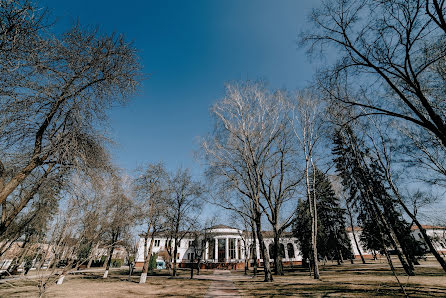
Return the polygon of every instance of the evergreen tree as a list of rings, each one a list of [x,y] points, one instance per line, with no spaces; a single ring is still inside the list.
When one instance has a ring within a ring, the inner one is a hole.
[[[316,193],[318,210],[318,234],[317,247],[320,257],[324,258],[335,259],[340,263],[346,258],[351,258],[351,248],[350,241],[346,233],[345,214],[345,210],[340,207],[339,199],[336,196],[328,177],[320,170],[316,170],[316,178],[315,189]],[[297,238],[300,245],[300,249],[304,260],[311,259],[311,219],[309,211],[308,201],[299,201],[294,228],[294,233]]]
[[[396,201],[390,196],[385,183],[385,178],[382,170],[379,165],[369,153],[366,147],[356,136],[350,126],[346,126],[343,130],[336,131],[334,139],[335,148],[333,149],[333,153],[336,157],[334,160],[339,174],[342,178],[342,183],[349,196],[349,200],[356,209],[359,215],[358,222],[363,229],[361,240],[366,248],[371,250],[380,251],[386,253],[388,247],[392,247],[398,256],[405,270],[408,275],[413,275],[413,264],[416,260],[416,256],[420,254],[420,246],[410,234],[410,226],[402,217],[401,213],[397,209]]]

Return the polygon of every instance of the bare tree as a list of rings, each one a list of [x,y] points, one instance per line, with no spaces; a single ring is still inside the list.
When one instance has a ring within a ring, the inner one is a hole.
[[[216,225],[215,217],[207,219],[201,228],[195,230],[191,232],[193,239],[191,249],[194,257],[191,263],[191,280],[193,277],[194,261],[195,259],[195,266],[197,271],[197,275],[201,274],[200,273],[200,266],[207,248],[208,243],[212,240],[214,234],[211,228]]]
[[[337,102],[350,106],[358,106],[363,108],[365,113],[358,115],[384,115],[407,121],[424,129],[425,133],[437,138],[442,145],[446,147],[446,127],[444,91],[445,69],[444,64],[446,53],[444,45],[446,40],[444,22],[444,1],[401,0],[391,1],[330,0],[322,2],[322,7],[313,11],[311,18],[315,27],[310,32],[303,34],[302,42],[309,44],[310,53],[319,47],[328,49],[332,47],[340,51],[342,55],[336,64],[325,73],[328,84],[325,89]],[[359,91],[353,97],[344,94],[336,87],[340,82],[349,89]]]
[[[196,228],[196,220],[199,215],[199,211],[202,207],[203,202],[201,199],[204,194],[204,188],[200,183],[193,180],[188,169],[179,168],[175,173],[170,174],[168,183],[169,193],[167,203],[169,207],[165,209],[165,213],[167,226],[166,228],[168,236],[169,242],[166,248],[173,262],[172,275],[177,276],[177,271],[178,248],[183,238]]]
[[[299,143],[305,164],[305,186],[307,199],[309,203],[311,222],[312,248],[313,254],[312,258],[314,278],[319,279],[318,257],[317,246],[317,227],[318,223],[317,212],[317,200],[315,188],[316,178],[316,170],[315,161],[319,146],[323,135],[324,123],[323,118],[324,108],[320,98],[308,92],[295,95],[293,114],[291,120],[294,127],[294,133]]]
[[[86,265],[94,256],[94,251],[92,248],[100,239],[105,230],[104,214],[105,214],[104,202],[97,194],[102,190],[90,182],[87,182],[78,177],[72,175],[69,186],[66,190],[65,195],[66,203],[63,207],[59,209],[57,215],[48,228],[46,235],[46,239],[39,244],[42,246],[42,255],[41,260],[42,264],[48,261],[47,267],[37,266],[38,276],[38,282],[39,294],[42,296],[49,287],[57,281],[58,285],[62,284],[65,278],[71,271],[76,270],[82,265]]]
[[[37,28],[33,31],[38,36],[30,35],[29,39],[34,38],[38,39],[38,46],[29,40],[23,40],[25,56],[23,63],[17,63],[17,68],[10,72],[14,73],[15,79],[8,81],[9,85],[3,87],[0,96],[0,120],[1,124],[0,143],[1,158],[0,165],[0,203],[2,207],[3,219],[13,218],[23,210],[38,191],[43,182],[55,171],[65,168],[81,170],[100,168],[107,163],[108,155],[104,149],[105,137],[98,124],[105,120],[107,111],[114,103],[123,103],[135,90],[140,80],[140,68],[135,50],[122,36],[101,34],[94,30],[83,29],[79,26],[75,26],[59,38],[49,34],[39,34]],[[7,1],[14,7],[20,3],[26,6],[17,8],[30,16],[34,8],[27,1]],[[28,192],[21,194],[18,188],[23,184],[34,181]],[[19,201],[14,208],[6,207],[10,201]],[[21,39],[26,38],[27,33],[22,33]],[[1,60],[7,64],[16,62]],[[21,30],[19,26],[15,28],[17,32]],[[28,5],[32,10],[27,10]]]
[[[234,190],[247,199],[253,214],[246,214],[254,220],[261,253],[264,263],[265,281],[273,281],[269,261],[270,257],[265,245],[261,230],[262,214],[268,207],[262,208],[262,201],[264,194],[269,194],[267,189],[271,184],[271,178],[280,180],[280,174],[276,175],[273,174],[274,169],[268,169],[269,163],[277,165],[273,160],[276,154],[281,154],[275,149],[283,133],[283,128],[285,124],[283,114],[284,94],[279,91],[273,93],[267,90],[263,84],[258,83],[246,82],[247,83],[231,84],[226,85],[226,97],[215,104],[212,109],[213,116],[215,116],[215,130],[202,144],[208,167],[207,175],[222,189],[222,193],[226,191]],[[273,214],[276,210],[280,212],[281,203],[288,195],[275,197],[272,193],[267,197],[272,201],[278,199],[276,206],[268,209]],[[280,187],[275,186],[275,191],[279,192]],[[279,222],[279,217],[272,222]]]
[[[232,210],[233,220],[233,225],[238,228],[240,238],[243,244],[244,266],[244,275],[248,275],[249,268],[249,264],[250,256],[252,257],[255,270],[254,273],[254,277],[256,274],[257,265],[256,267],[257,260],[255,251],[256,247],[255,235],[251,232],[255,231],[255,227],[253,226],[253,222],[252,217],[246,216],[247,212],[249,214],[250,209],[246,210],[243,212],[238,212],[239,208],[238,210]],[[250,243],[249,238],[253,239]]]
[[[383,171],[389,187],[400,205],[413,222],[418,228],[429,250],[440,264],[445,272],[446,270],[446,263],[434,246],[430,237],[428,236],[426,231],[416,216],[416,210],[412,211],[405,201],[394,178],[392,154],[393,155],[391,144],[389,144],[389,138],[373,118],[368,121],[374,125],[373,133],[369,130],[364,132],[368,139],[371,145],[371,149]]]
[[[361,260],[363,264],[367,264],[362,253],[361,247],[360,247],[356,233],[353,215],[354,212],[353,207],[353,201],[349,200],[344,190],[340,180],[338,176],[334,176],[332,180],[332,185],[334,190],[336,194],[341,200],[344,204],[352,232],[353,239],[355,244],[355,246],[360,256]]]
[[[168,190],[168,175],[163,164],[160,163],[156,164],[150,164],[140,171],[142,172],[134,182],[136,193],[139,201],[143,220],[147,226],[146,232],[144,234],[144,263],[140,281],[140,283],[145,283],[146,281],[150,258],[151,256],[155,237],[164,230],[166,225],[165,218],[165,210],[170,207],[167,204]],[[150,237],[150,244],[147,242]]]
[[[105,210],[105,217],[106,221],[104,229],[104,233],[105,243],[109,249],[108,258],[103,278],[107,278],[112,261],[114,251],[122,238],[135,223],[137,210],[135,210],[135,205],[132,197],[132,193],[129,193],[129,187],[125,188],[124,184],[127,183],[120,177],[113,174],[107,182],[107,186],[105,196],[107,196]]]

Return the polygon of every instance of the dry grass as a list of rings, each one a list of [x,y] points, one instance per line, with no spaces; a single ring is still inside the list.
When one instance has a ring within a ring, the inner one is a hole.
[[[274,296],[317,297],[366,297],[370,296],[391,297],[402,295],[396,282],[386,264],[378,262],[364,265],[360,264],[336,266],[331,264],[321,268],[321,281],[316,281],[309,277],[307,271],[301,268],[288,269],[285,276],[274,276],[275,280],[271,283],[263,283],[261,272],[259,276],[255,278],[243,276],[243,270],[233,271],[230,277],[241,294],[245,296],[251,296],[270,297]],[[190,270],[179,270],[179,278],[170,278],[165,270],[155,272],[155,276],[149,276],[145,285],[138,284],[140,272],[136,272],[132,277],[131,281],[127,281],[126,270],[116,270],[111,272],[108,279],[102,279],[103,272],[91,272],[68,276],[62,286],[52,285],[47,292],[46,297],[156,297],[175,296],[204,297],[212,281],[212,270],[201,270],[201,279],[189,280]],[[421,266],[416,267],[416,276],[408,278],[399,268],[398,272],[401,281],[405,286],[408,294],[412,297],[422,297],[431,296],[446,297],[446,275],[435,262],[422,262]],[[0,297],[36,297],[38,293],[36,285],[38,281],[30,279],[0,284]]]
[[[321,268],[321,280],[315,280],[309,277],[308,271],[301,269],[287,270],[285,276],[274,276],[274,282],[270,283],[263,282],[262,271],[258,277],[248,280],[243,280],[235,281],[235,285],[243,295],[248,295],[264,297],[277,296],[295,296],[300,297],[304,296],[319,297],[356,297],[375,296],[386,297],[403,296],[397,283],[394,277],[386,264],[376,263],[374,264],[346,264],[339,266],[331,264]],[[400,268],[398,271],[399,277],[410,297],[424,297],[429,296],[446,297],[446,275],[439,266],[424,262],[421,266],[416,267],[416,276],[411,277],[405,276]]]
[[[166,296],[191,297],[204,296],[208,289],[211,281],[207,280],[189,280],[189,271],[183,270],[179,271],[179,277],[171,279],[165,271],[158,272],[153,276],[148,276],[146,284],[142,285],[139,284],[139,271],[132,276],[131,282],[127,280],[126,270],[121,271],[111,271],[108,279],[102,279],[103,272],[91,272],[74,275],[70,275],[65,278],[63,285],[52,285],[48,290],[44,297],[141,297],[161,297]],[[36,280],[23,280],[21,281],[15,281],[9,284],[0,284],[0,297],[36,297],[38,293]]]

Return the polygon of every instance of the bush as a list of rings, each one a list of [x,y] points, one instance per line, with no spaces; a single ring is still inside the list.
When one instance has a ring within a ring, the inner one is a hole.
[[[33,257],[31,256],[25,256],[24,261],[24,271],[26,275],[32,267],[33,263]]]
[[[156,262],[158,255],[156,254],[152,254],[154,255],[151,255],[149,262],[148,270],[151,271],[152,271],[157,268],[157,262]]]
[[[91,264],[91,267],[103,267],[105,262],[106,261],[101,258],[100,260],[93,260]]]
[[[123,263],[123,259],[112,259],[111,266],[112,267],[118,268],[122,266]]]

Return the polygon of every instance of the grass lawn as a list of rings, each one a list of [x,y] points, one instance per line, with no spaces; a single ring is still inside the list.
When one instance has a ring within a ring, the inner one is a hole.
[[[309,277],[308,271],[299,267],[293,269],[287,268],[285,276],[274,276],[274,282],[268,283],[263,282],[262,270],[256,278],[243,275],[243,270],[233,271],[228,276],[242,295],[250,297],[257,296],[263,297],[284,296],[307,297],[366,297],[375,296],[386,297],[403,296],[387,264],[378,262],[364,264],[346,264],[339,266],[330,263],[325,266],[321,266],[321,280],[315,280]],[[140,271],[135,272],[130,281],[127,280],[127,270],[112,270],[108,279],[102,279],[103,271],[79,273],[67,276],[62,286],[52,285],[44,296],[49,297],[155,297],[177,296],[204,297],[214,277],[210,276],[214,270],[201,270],[200,279],[189,280],[190,273],[189,269],[180,269],[178,278],[169,278],[167,270],[155,271],[153,276],[148,276],[146,284],[142,285],[138,284]],[[431,296],[446,297],[446,275],[434,261],[427,261],[416,267],[416,276],[408,278],[401,269],[397,269],[400,280],[405,286],[407,293],[412,297],[422,297]],[[10,281],[9,283],[0,283],[0,297],[36,297],[38,293],[37,288],[37,280],[31,279]]]
[[[274,276],[274,281],[270,283],[263,282],[263,271],[255,278],[248,280],[234,280],[235,285],[243,295],[248,295],[265,297],[276,296],[281,296],[341,297],[354,297],[375,296],[386,297],[403,296],[398,285],[387,264],[377,262],[370,264],[346,264],[339,266],[331,264],[321,267],[321,280],[315,280],[309,277],[309,271],[301,268],[287,269],[284,276]],[[410,297],[424,297],[429,296],[446,297],[446,274],[438,264],[430,262],[421,262],[421,266],[416,266],[416,276],[409,277],[403,274],[402,269],[398,269],[399,278]],[[242,272],[237,272],[236,275],[242,275]]]
[[[130,281],[127,280],[128,276],[126,270],[112,270],[106,280],[102,278],[103,272],[91,272],[72,275],[68,275],[62,285],[53,285],[48,288],[45,297],[135,297],[133,296],[144,297],[177,296],[201,297],[205,295],[211,282],[210,280],[189,280],[190,270],[179,270],[179,276],[176,278],[169,278],[166,270],[156,271],[154,276],[148,276],[145,284],[140,286],[139,281],[140,271],[135,272]],[[0,284],[0,297],[36,297],[38,294],[37,285],[37,281],[33,279],[29,279]]]

